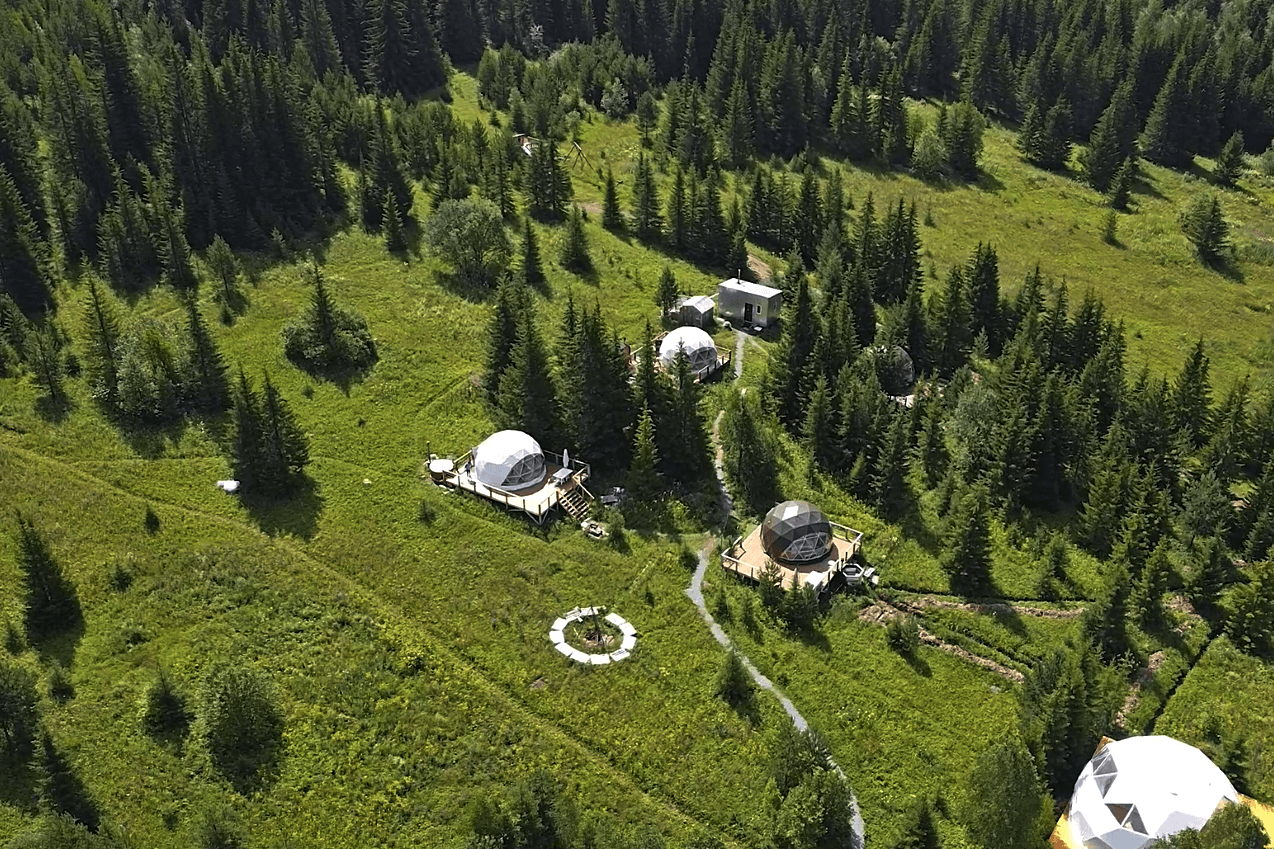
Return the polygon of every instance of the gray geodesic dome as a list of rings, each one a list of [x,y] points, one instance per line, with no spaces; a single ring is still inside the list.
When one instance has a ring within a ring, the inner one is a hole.
[[[683,326],[669,332],[660,344],[659,357],[666,367],[673,368],[678,354],[683,352],[688,359],[692,370],[697,374],[716,366],[718,361],[717,349],[711,336],[699,327]]]
[[[870,349],[879,382],[883,391],[888,395],[895,396],[909,394],[916,380],[913,360],[906,350],[899,346],[878,345]]]
[[[1068,820],[1073,833],[1086,849],[1139,849],[1188,828],[1201,829],[1223,801],[1238,802],[1237,793],[1224,773],[1199,749],[1165,735],[1135,737],[1108,743],[1088,762],[1075,784]]]
[[[832,545],[832,533],[829,521],[821,511],[808,502],[790,500],[778,504],[768,512],[762,525],[761,537],[762,545],[767,555],[775,560],[791,563],[811,562],[826,557]]]
[[[517,490],[536,485],[544,480],[546,473],[545,458],[541,447],[535,439],[523,432],[515,430],[504,430],[491,435],[474,450],[474,464],[476,476],[479,482],[487,486],[511,490]]]

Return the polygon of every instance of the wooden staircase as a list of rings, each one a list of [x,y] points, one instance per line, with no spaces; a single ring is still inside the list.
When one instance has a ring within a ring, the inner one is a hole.
[[[591,501],[586,495],[582,487],[575,486],[560,493],[559,502],[563,510],[577,521],[583,521],[588,518],[591,507]]]

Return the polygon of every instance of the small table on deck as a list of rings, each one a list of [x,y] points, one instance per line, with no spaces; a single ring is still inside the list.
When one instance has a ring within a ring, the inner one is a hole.
[[[568,481],[572,475],[572,471],[567,468],[561,468],[552,474],[552,480],[554,484],[560,487]]]

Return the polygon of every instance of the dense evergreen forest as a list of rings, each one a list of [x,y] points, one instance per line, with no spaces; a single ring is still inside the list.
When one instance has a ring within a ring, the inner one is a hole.
[[[806,480],[826,479],[901,529],[941,528],[942,566],[953,595],[1086,602],[1075,640],[1028,657],[1015,729],[975,763],[969,799],[920,799],[894,845],[938,847],[935,819],[954,822],[984,849],[1031,848],[1116,712],[1131,677],[1166,647],[1192,663],[1202,651],[1183,648],[1167,596],[1187,598],[1206,632],[1257,658],[1274,657],[1274,398],[1241,381],[1215,392],[1203,338],[1175,374],[1128,373],[1126,329],[1093,292],[1073,293],[1041,271],[1003,282],[991,232],[967,260],[942,271],[922,267],[921,211],[902,197],[852,196],[822,157],[938,182],[979,182],[983,134],[992,122],[1015,127],[1023,161],[1082,180],[1122,209],[1138,184],[1141,159],[1230,185],[1248,159],[1274,147],[1274,4],[1269,0],[1078,0],[769,0],[183,0],[0,0],[0,378],[27,371],[56,408],[68,379],[85,378],[102,413],[126,433],[193,420],[228,426],[219,441],[248,496],[278,499],[308,488],[309,441],[275,381],[228,365],[196,299],[202,285],[229,327],[247,310],[242,261],[288,259],[351,224],[381,235],[393,255],[421,247],[454,269],[448,283],[491,300],[479,396],[492,422],[580,452],[606,480],[626,480],[632,497],[616,526],[663,527],[670,492],[701,519],[715,506],[711,430],[687,359],[658,374],[650,324],[635,346],[641,365],[633,376],[600,306],[568,300],[551,340],[537,317],[534,294],[546,285],[534,222],[563,223],[560,265],[583,278],[596,271],[565,158],[588,110],[637,123],[642,143],[624,204],[607,161],[602,226],[704,268],[750,274],[748,242],[787,258],[773,279],[788,299],[759,392],[729,396],[721,423],[725,472],[741,510],[760,515],[783,494],[780,457],[798,455]],[[768,755],[773,827],[755,842],[780,849],[846,846],[849,788],[820,736],[784,730]],[[552,777],[539,771],[473,813],[470,845],[484,849],[617,845],[661,849],[654,830],[616,838],[577,810]],[[72,824],[99,825],[36,711],[35,682],[5,668],[16,719],[4,725],[6,744],[38,773],[46,820],[27,845],[128,845],[108,828],[92,838]],[[308,375],[345,384],[373,368],[381,355],[371,329],[315,263],[304,268],[311,304],[281,331],[287,359]],[[205,716],[197,732],[216,758],[225,733],[225,776],[240,768],[245,746],[278,747],[283,719],[264,685],[244,673],[214,669],[204,682],[203,705],[247,698],[267,737],[246,743]],[[27,625],[32,642],[82,615],[40,530],[19,517],[22,569],[49,601]],[[1228,261],[1220,201],[1203,197],[1181,221],[1202,262],[1224,270]],[[760,607],[792,635],[810,639],[822,611],[811,593],[762,587]],[[995,545],[1014,545],[1046,565],[1038,585],[1014,592],[994,581]],[[155,737],[185,731],[190,719],[161,672],[142,716]],[[472,70],[489,120],[456,118],[447,88],[457,66]],[[129,303],[157,285],[181,293],[183,320],[127,316]],[[232,816],[211,812],[201,823],[203,845],[243,845]],[[1233,775],[1253,788],[1267,779],[1267,766],[1217,742]],[[749,698],[731,654],[717,694],[728,701]],[[1069,564],[1081,550],[1101,565],[1098,582],[1075,581]],[[888,638],[905,654],[919,639],[901,619]],[[678,290],[667,268],[655,299],[666,313]],[[83,315],[59,307],[63,287],[82,288]]]
[[[482,181],[502,183],[515,158],[507,137],[456,125],[444,105],[418,96],[445,90],[450,63],[477,62],[482,90],[498,108],[511,108],[514,130],[566,138],[583,102],[619,118],[636,111],[644,125],[657,120],[651,95],[667,89],[659,152],[702,177],[715,166],[742,167],[756,157],[822,149],[862,161],[907,164],[916,149],[932,155],[932,141],[904,107],[903,96],[948,98],[958,104],[935,127],[955,173],[976,177],[977,129],[984,115],[1023,121],[1023,150],[1040,163],[1062,168],[1070,143],[1088,143],[1083,175],[1104,192],[1135,153],[1165,164],[1184,167],[1192,154],[1217,155],[1228,140],[1257,153],[1274,137],[1274,43],[1268,7],[1261,2],[1199,3],[957,3],[705,2],[589,4],[379,0],[28,4],[9,0],[0,32],[0,165],[4,170],[3,289],[28,315],[47,304],[53,256],[69,268],[90,262],[118,287],[135,288],[164,275],[176,285],[191,285],[190,252],[205,250],[218,235],[234,248],[265,248],[275,232],[286,238],[318,231],[349,203],[338,173],[342,163],[359,171],[359,203],[365,223],[381,226],[388,187],[403,222],[412,214],[405,176],[432,181],[445,196]],[[803,214],[800,247],[808,263],[822,231]],[[786,249],[798,236],[749,216],[750,233],[773,233]],[[486,186],[508,212],[507,186]],[[780,207],[754,190],[752,208]],[[392,124],[373,98],[392,100]]]

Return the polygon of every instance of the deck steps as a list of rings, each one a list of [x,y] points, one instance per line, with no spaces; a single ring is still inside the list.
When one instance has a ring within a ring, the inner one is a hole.
[[[559,502],[563,510],[579,522],[588,518],[591,506],[590,501],[585,495],[581,488],[577,486],[563,492],[559,495]]]

